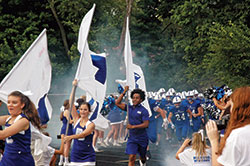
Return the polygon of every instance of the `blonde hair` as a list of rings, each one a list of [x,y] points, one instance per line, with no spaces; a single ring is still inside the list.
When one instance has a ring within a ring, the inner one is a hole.
[[[197,133],[193,133],[192,138],[192,149],[195,150],[195,155],[199,158],[206,155],[206,153],[207,155],[206,150],[208,147],[206,144],[206,141],[204,140],[202,140],[202,136],[201,133],[195,132]]]

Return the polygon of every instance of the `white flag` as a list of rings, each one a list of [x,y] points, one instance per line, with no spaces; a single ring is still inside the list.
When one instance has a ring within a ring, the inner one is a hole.
[[[129,89],[132,90],[136,88],[138,88],[142,89],[145,93],[146,95],[146,87],[143,72],[140,67],[140,66],[133,64],[132,53],[131,42],[130,38],[129,25],[129,19],[127,16],[127,23],[125,40],[124,53],[125,62],[126,70],[126,85],[129,86]],[[149,106],[147,98],[146,97],[144,101],[142,104],[148,111],[150,116],[152,115],[151,110]]]
[[[87,39],[93,15],[94,13],[95,3],[92,8],[84,17],[81,23],[78,39],[78,49],[81,54],[75,78],[78,80],[78,87],[85,91],[88,96],[91,96],[91,100],[89,101],[93,108],[92,110],[92,114],[90,118],[95,124],[97,128],[101,128],[108,126],[108,122],[101,120],[100,109],[101,111],[102,106],[106,93],[106,75],[107,71],[106,66],[106,53],[98,54],[91,51],[88,44]]]
[[[149,104],[149,101],[148,103],[146,92],[147,92],[146,90],[146,86],[143,72],[140,66],[135,64],[133,64],[133,68],[135,81],[135,88],[137,88],[142,89],[145,93],[146,97],[144,101],[142,103],[143,106],[148,110],[149,114],[150,117],[152,114]]]
[[[105,95],[106,91],[106,61],[105,54],[97,54],[91,51],[90,51],[87,40],[89,30],[91,23],[92,18],[94,13],[95,5],[94,5],[90,11],[86,14],[82,21],[79,32],[78,43],[78,49],[81,54],[75,78],[78,80],[78,86],[82,89],[90,94],[94,99],[100,103],[104,100]],[[96,58],[97,59],[101,61],[96,64],[95,63]]]
[[[133,74],[133,64],[132,53],[131,44],[129,28],[129,19],[127,16],[127,21],[126,32],[125,39],[124,54],[126,70],[126,74],[127,86],[129,86],[130,91],[131,90],[135,89],[135,80]]]
[[[28,96],[38,109],[38,105],[46,109],[38,110],[41,120],[47,121],[51,118],[52,112],[52,108],[46,96],[50,88],[51,80],[51,66],[48,53],[47,43],[46,28],[42,32],[32,44],[22,57],[19,60],[12,69],[3,80],[0,85],[0,98],[7,104],[7,98],[10,93],[17,90],[22,92],[26,95],[28,91],[29,92]]]

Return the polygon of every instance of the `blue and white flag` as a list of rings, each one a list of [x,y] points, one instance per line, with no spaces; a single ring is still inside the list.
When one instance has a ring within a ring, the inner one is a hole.
[[[146,94],[147,94],[145,81],[143,72],[140,66],[135,64],[133,64],[133,69],[135,80],[135,88],[137,88],[142,89],[145,93]],[[152,114],[149,104],[147,97],[146,97],[144,101],[142,103],[143,106],[148,110],[149,114],[150,117]]]
[[[95,126],[97,130],[103,130],[103,131],[109,127],[109,121],[100,114],[100,110],[102,107],[102,105],[101,105],[97,102],[87,93],[86,95],[86,99],[87,101],[91,106],[91,114],[89,115],[89,119],[95,123]]]
[[[92,9],[86,14],[82,21],[79,32],[78,41],[78,49],[81,55],[75,77],[78,81],[78,86],[85,91],[90,94],[93,98],[95,100],[100,103],[104,100],[105,95],[106,91],[106,61],[105,54],[97,54],[91,51],[90,51],[87,40],[89,30],[91,23],[92,18],[94,13],[95,5],[93,5]]]
[[[142,69],[138,65],[134,64],[133,65],[132,53],[131,42],[130,38],[129,25],[129,19],[127,16],[127,23],[125,40],[124,53],[125,62],[126,70],[126,85],[129,86],[129,89],[132,90],[136,88],[140,88],[141,89],[146,93],[146,88],[145,81]],[[142,104],[148,111],[150,116],[152,115],[148,102],[147,97]],[[122,86],[122,82],[118,82],[121,84]]]
[[[48,122],[52,115],[52,108],[49,101],[47,97],[48,92],[50,88],[51,80],[51,66],[49,57],[48,52],[47,41],[46,30],[45,28],[42,32],[32,44],[29,48],[19,60],[12,69],[3,80],[0,85],[0,99],[7,103],[7,98],[10,93],[14,91],[19,91],[23,93],[28,96],[38,109],[39,115],[42,122],[44,124]]]
[[[106,125],[102,124],[99,124],[98,117],[100,116],[99,113],[105,97],[106,93],[106,81],[107,83],[106,77],[107,73],[106,64],[106,55],[105,53],[99,54],[92,52],[89,48],[88,42],[87,39],[93,15],[94,14],[95,4],[94,4],[92,8],[84,17],[81,23],[81,24],[78,37],[78,51],[79,51],[81,55],[75,77],[78,81],[78,87],[85,91],[87,95],[91,96],[92,99],[97,106],[93,109],[92,108],[93,113],[90,118],[94,122],[97,127],[99,126],[102,127]]]

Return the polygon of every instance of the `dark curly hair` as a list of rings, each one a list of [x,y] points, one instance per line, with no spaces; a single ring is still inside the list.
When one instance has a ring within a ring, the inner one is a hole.
[[[139,89],[134,89],[131,93],[130,97],[133,98],[133,95],[137,93],[138,95],[139,93],[141,100],[142,98],[142,103],[145,99],[145,92],[143,90]]]

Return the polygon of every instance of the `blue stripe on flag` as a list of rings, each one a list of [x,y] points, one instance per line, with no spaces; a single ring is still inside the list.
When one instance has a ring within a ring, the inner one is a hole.
[[[106,78],[106,58],[101,56],[95,55],[91,55],[93,65],[99,69],[95,75],[95,79],[100,82],[100,83],[105,84]]]
[[[45,97],[48,95],[46,94],[41,98],[40,99],[38,105],[38,111],[39,115],[42,125],[46,124],[49,120],[49,117],[47,109],[45,103]]]
[[[140,88],[137,82],[141,77],[138,73],[134,72],[135,80],[135,87],[136,89]]]
[[[91,105],[93,105],[93,104],[95,101],[92,97],[90,101],[87,102]]]
[[[97,118],[98,111],[99,105],[98,101],[97,103],[96,101],[97,105],[91,117],[90,116],[90,121],[91,121]]]

